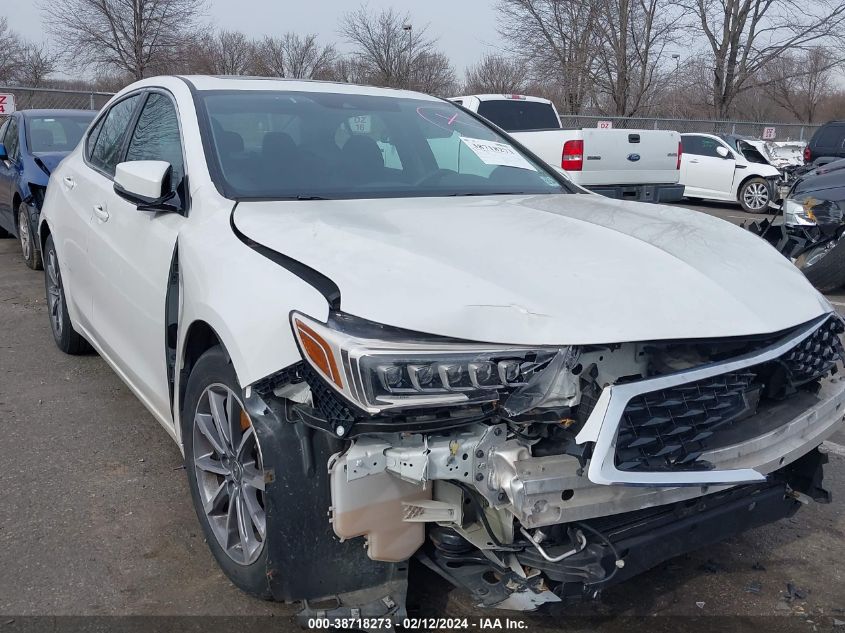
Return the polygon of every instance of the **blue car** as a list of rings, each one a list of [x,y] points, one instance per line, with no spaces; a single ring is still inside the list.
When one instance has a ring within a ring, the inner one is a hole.
[[[64,157],[76,147],[97,112],[90,111],[69,110],[25,110],[14,113],[0,123],[0,237],[14,236],[20,239],[24,259],[29,267],[37,270],[43,266],[38,241],[34,238],[39,216],[50,174]]]

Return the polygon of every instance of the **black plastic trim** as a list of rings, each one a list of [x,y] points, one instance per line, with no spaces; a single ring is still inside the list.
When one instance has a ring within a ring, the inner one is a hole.
[[[230,225],[233,232],[238,239],[247,246],[297,276],[320,292],[325,298],[332,310],[340,310],[341,295],[338,286],[330,279],[318,271],[297,260],[276,251],[251,239],[240,231],[235,222],[234,216],[239,203],[235,202],[230,215]]]

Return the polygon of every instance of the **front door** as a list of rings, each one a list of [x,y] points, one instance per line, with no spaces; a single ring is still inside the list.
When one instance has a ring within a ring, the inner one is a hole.
[[[182,213],[143,211],[116,193],[112,185],[103,194],[101,208],[95,209],[88,252],[92,268],[99,281],[94,287],[93,305],[94,325],[104,351],[134,387],[140,396],[162,419],[171,420],[165,349],[165,304],[169,273],[179,231],[186,218]],[[162,92],[149,92],[125,148],[125,155],[121,161],[160,160],[171,164],[169,187],[179,198],[178,207],[186,202],[183,153],[177,111],[170,95]]]
[[[685,195],[731,199],[735,167],[734,153],[729,150],[728,158],[721,157],[717,151],[717,147],[724,147],[719,140],[710,137],[698,135],[682,135],[683,148],[681,182],[685,185]]]

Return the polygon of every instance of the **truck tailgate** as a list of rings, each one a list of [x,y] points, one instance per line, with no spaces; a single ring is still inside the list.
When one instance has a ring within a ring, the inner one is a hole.
[[[577,175],[573,173],[573,180],[583,186],[606,184],[670,184],[679,182],[678,157],[680,138],[679,132],[659,130],[629,130],[615,129],[611,130],[589,128],[580,130],[584,142],[583,155],[583,169]]]

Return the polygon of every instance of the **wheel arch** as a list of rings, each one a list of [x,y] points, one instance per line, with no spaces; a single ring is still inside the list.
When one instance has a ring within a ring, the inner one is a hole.
[[[41,252],[44,253],[45,249],[46,242],[48,238],[51,234],[51,230],[48,222],[44,219],[38,224],[38,240]]]
[[[20,235],[20,228],[18,218],[18,209],[23,199],[19,191],[15,188],[12,200],[12,212],[13,224],[17,233],[19,238]]]

